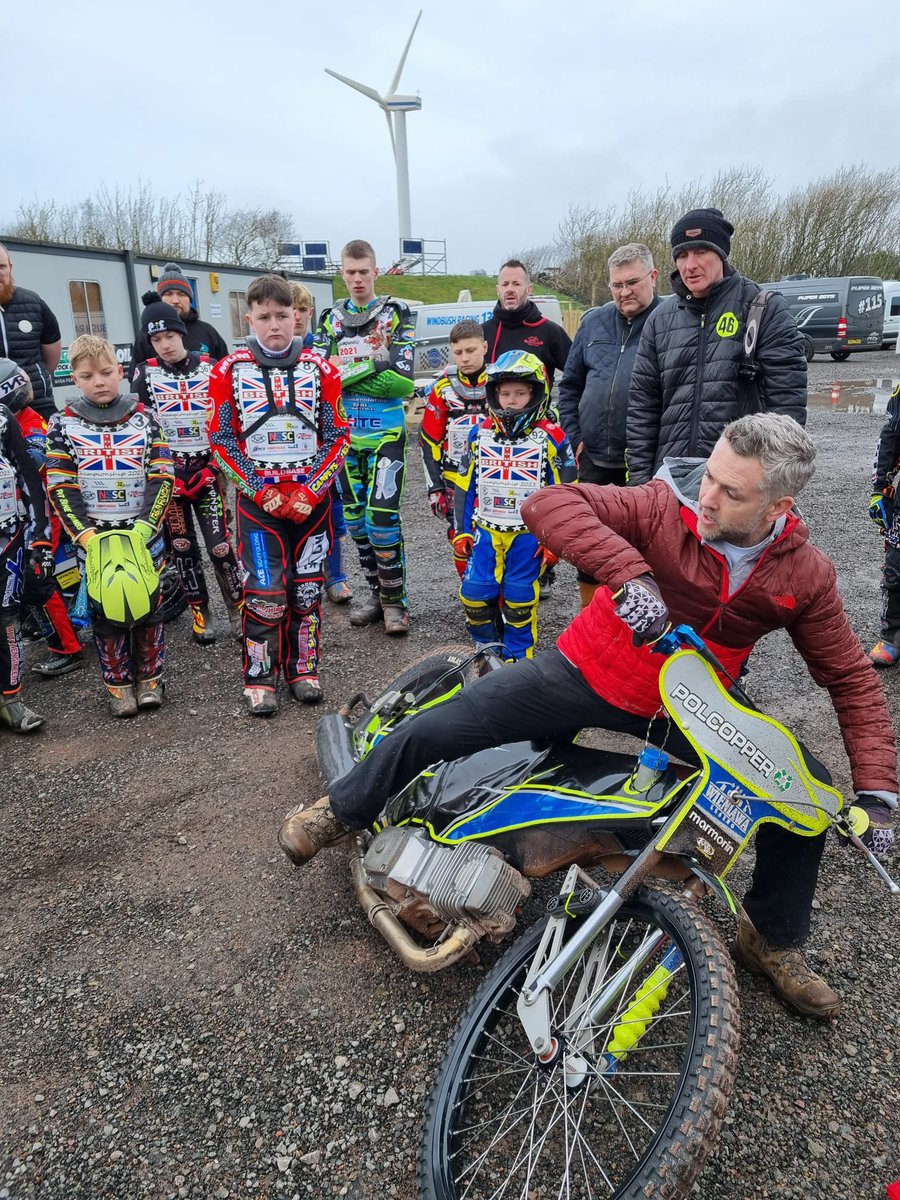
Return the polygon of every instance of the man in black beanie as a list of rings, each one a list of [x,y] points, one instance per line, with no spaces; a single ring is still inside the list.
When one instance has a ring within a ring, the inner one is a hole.
[[[666,457],[708,457],[726,423],[754,411],[774,411],[806,424],[807,371],[802,338],[781,294],[762,294],[757,284],[743,277],[729,262],[733,227],[718,208],[702,208],[689,211],[676,222],[670,234],[676,269],[671,276],[674,296],[658,306],[646,321],[633,371],[628,403],[626,460],[629,486],[649,482]],[[752,356],[744,349],[747,326],[756,318],[758,332]]]
[[[230,353],[228,347],[221,335],[212,325],[200,319],[194,304],[194,293],[190,283],[178,264],[169,262],[164,265],[156,290],[158,298],[176,310],[185,326],[184,342],[186,350],[207,355],[213,364]],[[140,363],[153,356],[154,351],[143,331],[133,346],[131,364],[132,378]],[[145,305],[151,302],[147,294],[143,298]]]

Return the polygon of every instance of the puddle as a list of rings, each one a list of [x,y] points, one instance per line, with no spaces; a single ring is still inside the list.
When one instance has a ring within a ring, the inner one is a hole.
[[[809,392],[807,401],[810,406],[826,407],[836,411],[851,413],[864,413],[885,414],[888,401],[898,381],[897,377],[883,377],[885,378],[835,382],[828,387]]]

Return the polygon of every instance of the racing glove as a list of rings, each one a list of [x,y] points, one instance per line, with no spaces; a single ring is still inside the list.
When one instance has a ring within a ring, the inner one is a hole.
[[[255,494],[254,500],[267,514],[274,516],[282,516],[287,500],[283,493],[276,486],[269,484]]]
[[[892,811],[890,805],[881,797],[872,793],[860,792],[853,810],[853,818],[851,822],[857,835],[865,846],[880,860],[885,858],[894,846],[895,835],[892,823]],[[858,817],[860,811],[865,819]]]
[[[187,481],[183,488],[182,494],[187,498],[195,498],[201,490],[211,482],[214,482],[216,477],[214,471],[208,467],[204,467],[192,475]]]
[[[652,644],[665,634],[670,624],[668,609],[652,575],[647,574],[628,581],[611,597],[616,604],[615,613],[633,632],[635,645]]]
[[[140,519],[135,521],[133,527],[144,539],[148,544],[157,534],[157,529],[150,522]]]
[[[463,532],[455,535],[452,540],[452,544],[455,557],[462,559],[467,559],[471,556],[474,542],[473,534]]]
[[[25,602],[41,604],[50,598],[54,589],[54,556],[50,543],[41,541],[33,542],[29,551],[24,584]]]
[[[299,491],[286,498],[283,506],[278,513],[280,517],[299,523],[305,521],[313,511],[313,506],[305,496]]]
[[[543,559],[543,565],[545,569],[551,569],[557,566],[560,560],[558,556],[543,546],[538,546],[533,557]]]
[[[890,530],[893,523],[894,491],[892,487],[888,486],[879,492],[873,492],[868,509],[869,516],[883,534],[887,534]]]
[[[433,517],[442,516],[446,518],[450,517],[452,511],[452,507],[449,495],[444,489],[436,489],[429,492],[429,501],[431,510]]]

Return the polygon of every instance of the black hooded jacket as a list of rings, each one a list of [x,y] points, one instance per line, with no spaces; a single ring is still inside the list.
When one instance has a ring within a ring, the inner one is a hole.
[[[752,405],[747,408],[747,387],[740,384],[739,369],[743,360],[743,343],[750,304],[761,289],[725,262],[725,277],[716,283],[705,298],[694,298],[686,289],[677,271],[672,276],[674,295],[658,306],[645,324],[633,370],[628,404],[626,461],[630,486],[649,482],[665,457],[708,457],[726,423],[754,409],[786,414],[802,424],[806,423],[807,371],[803,340],[782,295],[771,294],[762,319],[756,347],[757,376]]]
[[[555,370],[564,370],[571,343],[571,339],[562,327],[542,315],[536,304],[529,299],[521,308],[511,311],[504,310],[499,302],[495,305],[493,316],[481,326],[488,345],[486,360],[490,364],[504,353],[514,350],[522,350],[536,355],[544,364],[547,369],[550,386],[553,386]]]

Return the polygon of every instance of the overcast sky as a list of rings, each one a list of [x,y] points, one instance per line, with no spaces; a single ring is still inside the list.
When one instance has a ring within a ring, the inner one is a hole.
[[[418,9],[425,9],[398,90],[422,96],[422,111],[408,116],[413,234],[447,240],[451,270],[489,269],[514,250],[550,242],[570,204],[619,205],[631,190],[681,184],[740,163],[759,164],[785,191],[854,161],[880,168],[900,165],[899,0],[757,0],[744,4],[707,0],[540,0],[482,0],[482,4],[428,0],[350,0],[312,5],[305,0],[194,0],[163,6],[92,0],[45,0],[38,8],[8,0],[3,6],[5,161],[0,176],[0,229],[23,199],[80,200],[101,183],[126,187],[140,176],[171,196],[198,178],[239,205],[277,207],[295,216],[297,238],[330,240],[334,252],[351,236],[372,240],[383,266],[395,257],[398,238],[394,168],[385,118],[374,103],[323,73],[326,65],[382,91],[387,87]]]

